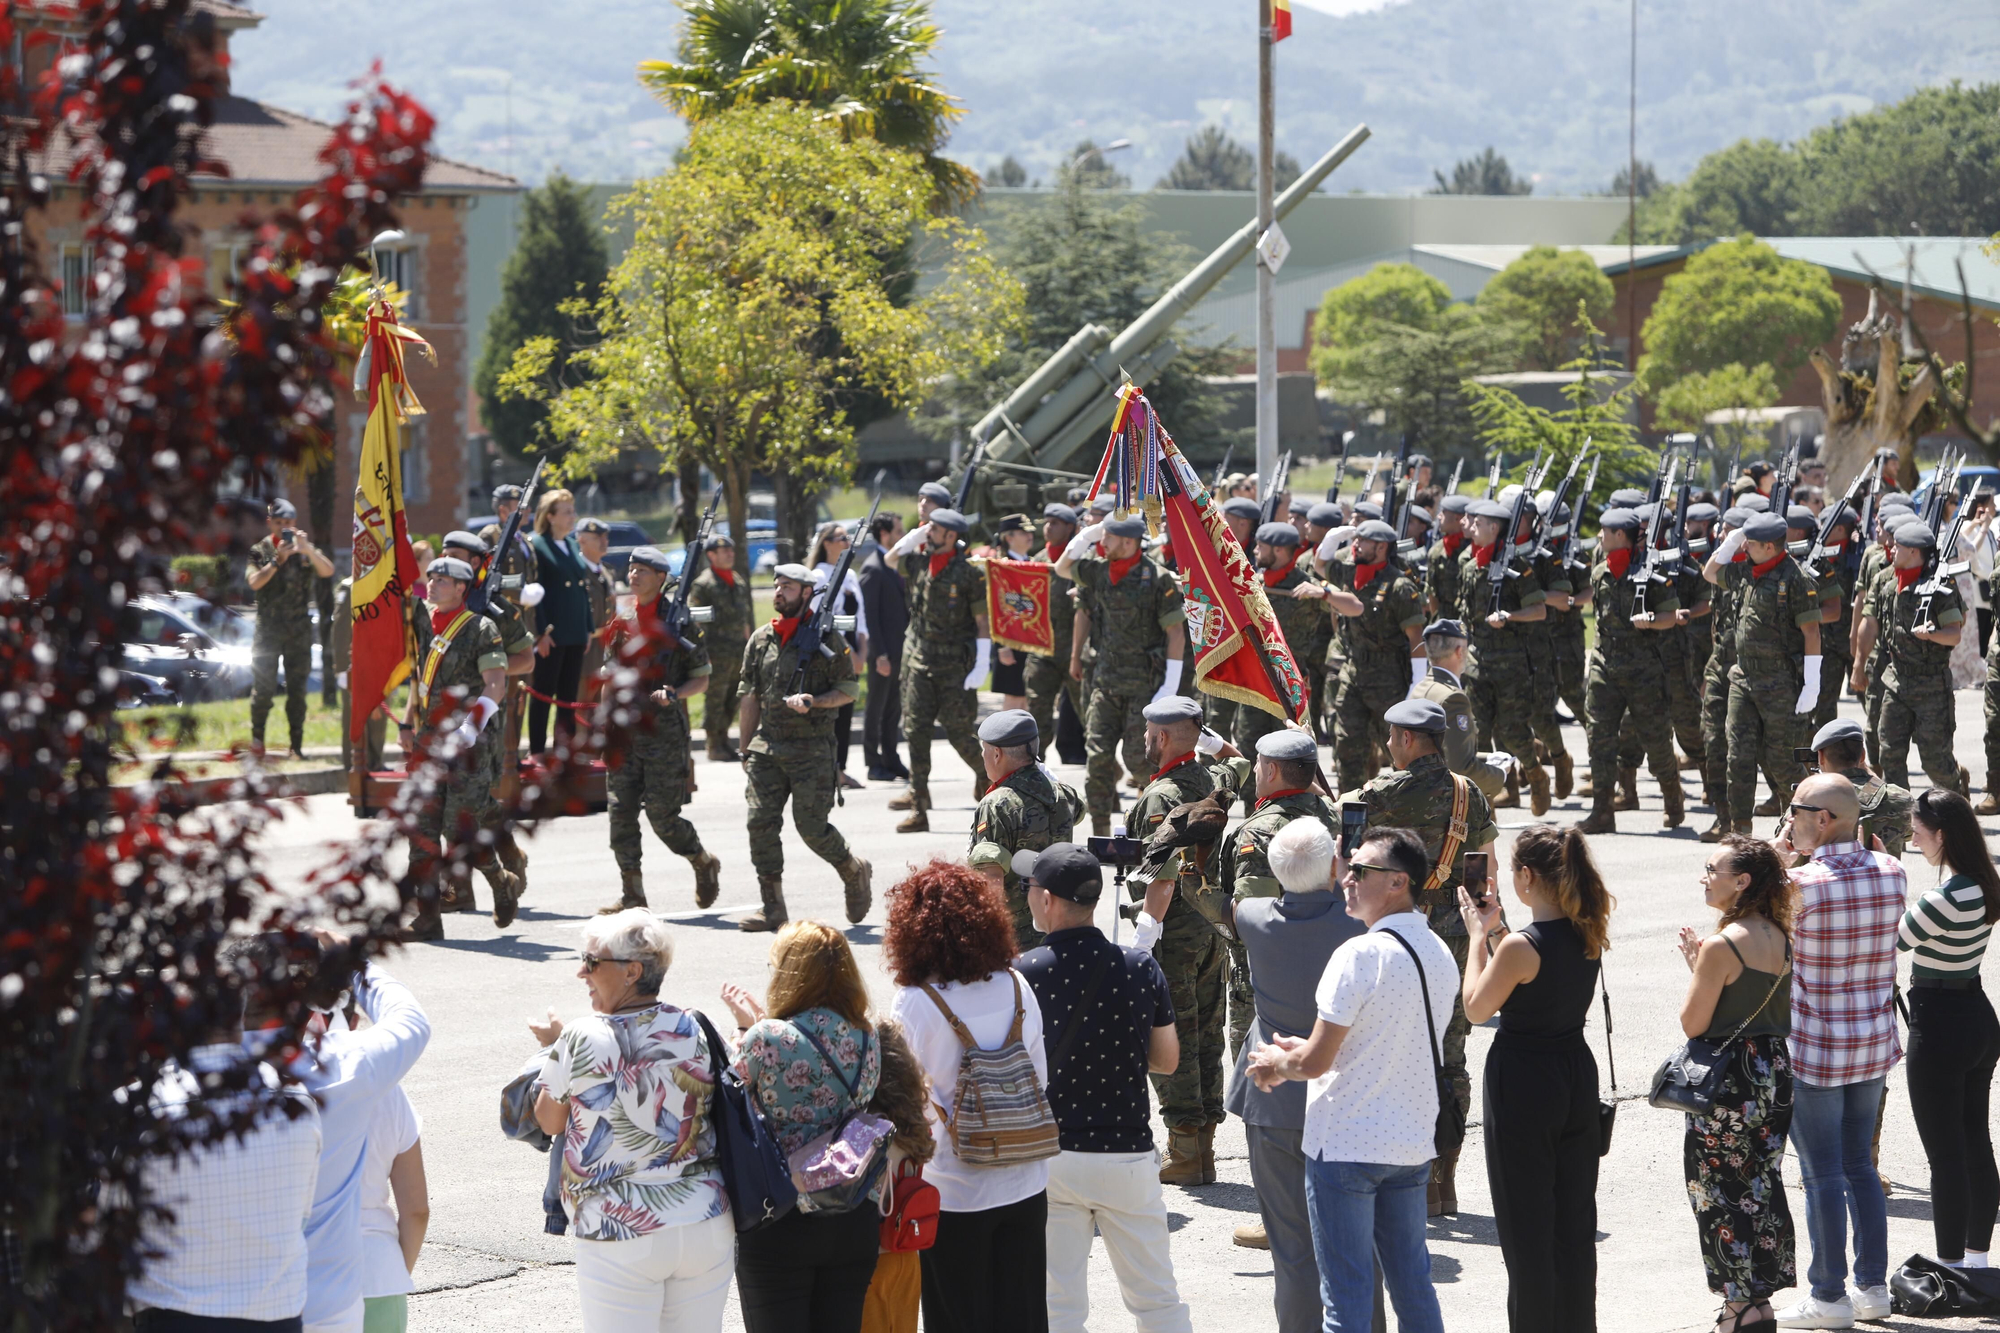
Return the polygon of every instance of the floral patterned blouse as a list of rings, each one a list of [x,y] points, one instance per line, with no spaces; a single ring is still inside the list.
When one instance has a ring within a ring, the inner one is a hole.
[[[661,1003],[641,1011],[590,1015],[566,1028],[550,1048],[541,1080],[553,1099],[567,1099],[568,1120],[563,1139],[562,1197],[577,1239],[622,1240],[719,1216],[727,1207],[709,1114],[714,1088],[711,1056],[700,1026],[688,1012]]]
[[[788,1154],[830,1129],[853,1105],[841,1076],[836,1076],[811,1041],[800,1034],[800,1027],[809,1028],[840,1064],[840,1075],[853,1081],[859,1068],[857,1097],[863,1107],[874,1097],[880,1077],[880,1044],[872,1032],[856,1028],[830,1009],[813,1008],[785,1020],[764,1018],[749,1028],[738,1042],[735,1071],[754,1092],[769,1127]]]

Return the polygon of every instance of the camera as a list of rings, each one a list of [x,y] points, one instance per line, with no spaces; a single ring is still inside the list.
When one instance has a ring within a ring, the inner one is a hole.
[[[1793,747],[1792,754],[1794,761],[1805,767],[1810,774],[1818,772],[1817,752],[1809,746]]]

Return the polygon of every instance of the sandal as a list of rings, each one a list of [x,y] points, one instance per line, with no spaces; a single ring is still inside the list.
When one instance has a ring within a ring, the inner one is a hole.
[[[1775,1315],[1767,1299],[1759,1299],[1733,1311],[1725,1307],[1717,1316],[1715,1327],[1717,1333],[1738,1333],[1745,1328],[1767,1325],[1775,1326]],[[1761,1318],[1747,1319],[1745,1317],[1761,1313]]]

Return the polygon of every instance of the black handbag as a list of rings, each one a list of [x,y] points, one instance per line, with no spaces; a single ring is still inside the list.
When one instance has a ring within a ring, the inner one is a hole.
[[[1599,1110],[1600,1142],[1599,1157],[1607,1155],[1614,1131],[1617,1108],[1617,1085],[1612,1040],[1612,1019],[1602,962],[1600,959],[1600,989],[1605,1025],[1605,1050],[1611,1085],[1610,1100],[1600,1099]]]
[[[1441,1051],[1428,994],[1426,974],[1420,959],[1411,943],[1397,932],[1387,930],[1409,953],[1418,973],[1433,1066],[1434,1078],[1439,1106],[1434,1128],[1434,1148],[1440,1157],[1460,1149],[1465,1136],[1466,1116],[1458,1103],[1455,1090],[1449,1082],[1442,1062]]]
[[[698,1011],[694,1013],[710,1045],[714,1083],[710,1119],[714,1129],[720,1170],[738,1233],[758,1229],[782,1218],[796,1208],[798,1195],[785,1154],[769,1129],[751,1091],[730,1066],[726,1056],[729,1048],[707,1017]]]
[[[1648,1099],[1650,1106],[1702,1116],[1709,1114],[1727,1076],[1731,1047],[1744,1030],[1764,1011],[1790,972],[1789,947],[1786,965],[1757,1009],[1743,1021],[1729,1037],[1718,1043],[1702,1038],[1690,1038],[1664,1061],[1653,1077]]]
[[[1920,1254],[1912,1256],[1887,1279],[1894,1311],[1899,1314],[1936,1318],[1958,1315],[2000,1315],[2000,1270],[1954,1268]]]

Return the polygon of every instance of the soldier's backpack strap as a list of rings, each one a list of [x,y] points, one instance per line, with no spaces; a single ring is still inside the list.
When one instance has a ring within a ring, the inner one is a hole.
[[[1424,887],[1424,894],[1434,894],[1450,875],[1455,860],[1464,842],[1468,829],[1467,821],[1470,784],[1465,777],[1452,772],[1451,777],[1454,787],[1453,802],[1448,830],[1437,861]]]

